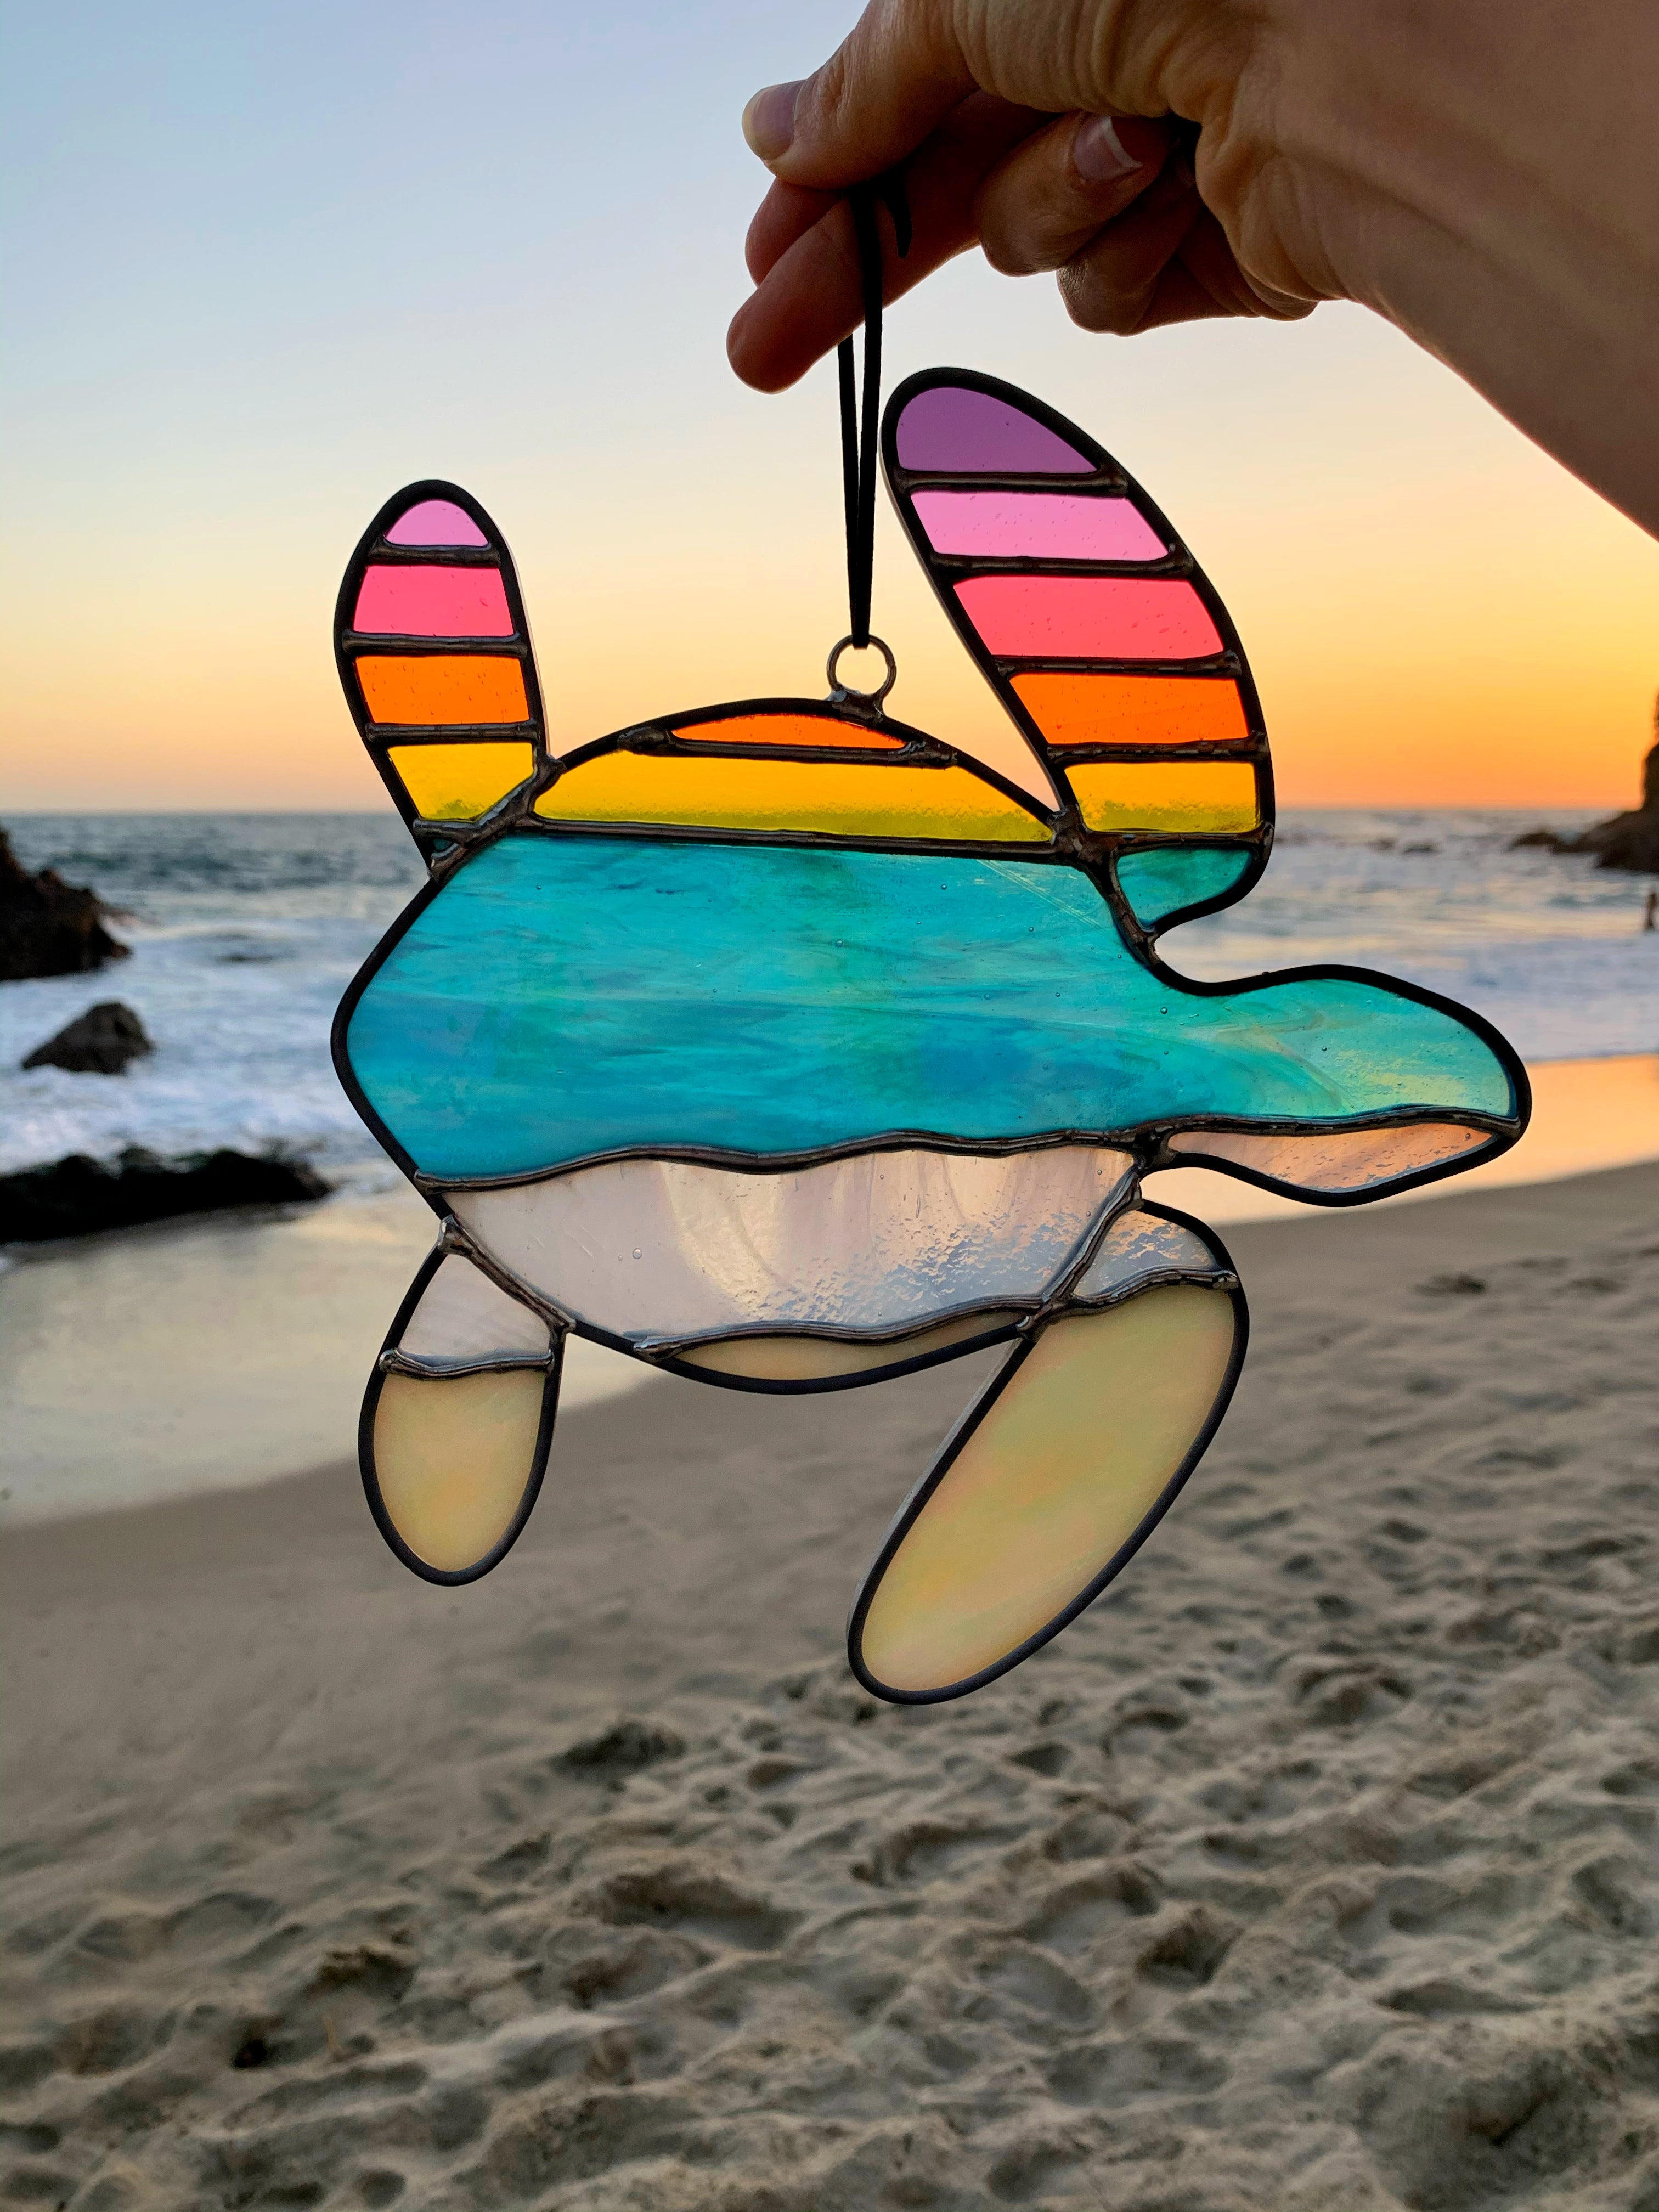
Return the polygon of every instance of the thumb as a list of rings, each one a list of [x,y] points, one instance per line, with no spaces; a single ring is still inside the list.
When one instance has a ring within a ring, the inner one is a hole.
[[[743,128],[749,147],[783,181],[835,190],[877,174],[912,152],[975,88],[976,80],[957,40],[947,5],[874,0],[831,59],[807,78],[771,86],[756,94],[744,112]]]
[[[750,147],[785,183],[836,191],[878,173],[911,153],[975,88],[1023,108],[1054,115],[1076,111],[1157,117],[1170,112],[1200,118],[1204,91],[1212,91],[1228,9],[1213,0],[872,0],[831,59],[805,79],[768,87],[750,99],[743,125]]]

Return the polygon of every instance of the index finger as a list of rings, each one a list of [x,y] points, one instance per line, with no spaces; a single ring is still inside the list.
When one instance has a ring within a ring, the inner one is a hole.
[[[863,319],[863,293],[859,258],[845,196],[775,184],[750,229],[748,261],[759,288],[734,319],[728,337],[728,356],[738,377],[757,389],[776,391],[793,382]],[[900,258],[891,250],[888,226],[879,222],[884,301],[890,302],[975,241],[975,198],[982,180],[1014,146],[1043,127],[1048,118],[975,94],[953,110],[902,173],[913,228],[908,252]]]

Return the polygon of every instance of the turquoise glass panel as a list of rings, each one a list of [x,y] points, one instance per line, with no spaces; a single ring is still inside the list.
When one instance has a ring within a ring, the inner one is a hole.
[[[1333,978],[1206,993],[1154,975],[1131,955],[1093,884],[1065,864],[528,832],[506,835],[467,861],[416,916],[368,986],[348,1024],[347,1054],[369,1102],[419,1168],[439,1178],[532,1174],[613,1149],[707,1146],[750,1158],[860,1142],[892,1132],[1014,1143],[1062,1131],[1109,1136],[1154,1121],[1213,1115],[1332,1119],[1407,1106],[1512,1114],[1510,1082],[1497,1056],[1463,1021],[1365,981]]]
[[[1243,877],[1250,865],[1249,854],[1210,848],[1170,848],[1121,854],[1116,866],[1119,884],[1138,920],[1150,930],[1168,915],[1222,896]]]

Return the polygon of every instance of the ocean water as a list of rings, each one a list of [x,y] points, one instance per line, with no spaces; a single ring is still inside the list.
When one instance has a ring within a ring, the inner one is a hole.
[[[363,815],[15,815],[8,820],[20,858],[94,888],[125,916],[117,928],[133,956],[91,975],[0,985],[0,1172],[81,1151],[107,1158],[132,1143],[172,1155],[217,1146],[289,1149],[355,1186],[382,1184],[391,1174],[337,1086],[327,1046],[333,1007],[358,965],[423,878],[414,849],[395,817]],[[1286,812],[1265,881],[1237,908],[1166,936],[1164,955],[1181,971],[1211,980],[1326,960],[1376,968],[1443,992],[1492,1019],[1530,1062],[1659,1050],[1659,935],[1639,928],[1650,878],[1599,871],[1587,861],[1505,848],[1537,815],[1496,811]],[[76,1014],[105,998],[121,998],[138,1012],[158,1048],[117,1079],[20,1069],[21,1058]],[[1571,830],[1595,817],[1557,813],[1551,826]]]
[[[70,883],[88,885],[122,915],[112,930],[132,954],[93,975],[0,984],[0,1171],[83,1151],[105,1158],[134,1143],[170,1156],[216,1146],[288,1149],[335,1173],[362,1174],[380,1157],[339,1089],[329,1054],[329,1031],[335,1005],[362,959],[423,879],[424,871],[399,820],[374,813],[341,815],[13,815],[5,821],[19,857],[31,870],[50,864]],[[157,1048],[118,1079],[20,1069],[21,1058],[88,1006],[114,997],[134,1007]]]

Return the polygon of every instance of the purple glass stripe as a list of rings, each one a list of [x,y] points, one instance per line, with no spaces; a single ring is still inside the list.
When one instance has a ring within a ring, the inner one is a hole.
[[[388,544],[483,547],[489,542],[476,523],[454,501],[430,500],[411,506],[384,535]]]
[[[929,388],[908,404],[899,420],[896,440],[899,465],[908,469],[974,472],[1091,473],[1095,465],[1048,428],[1007,403],[973,388],[944,386]]]

